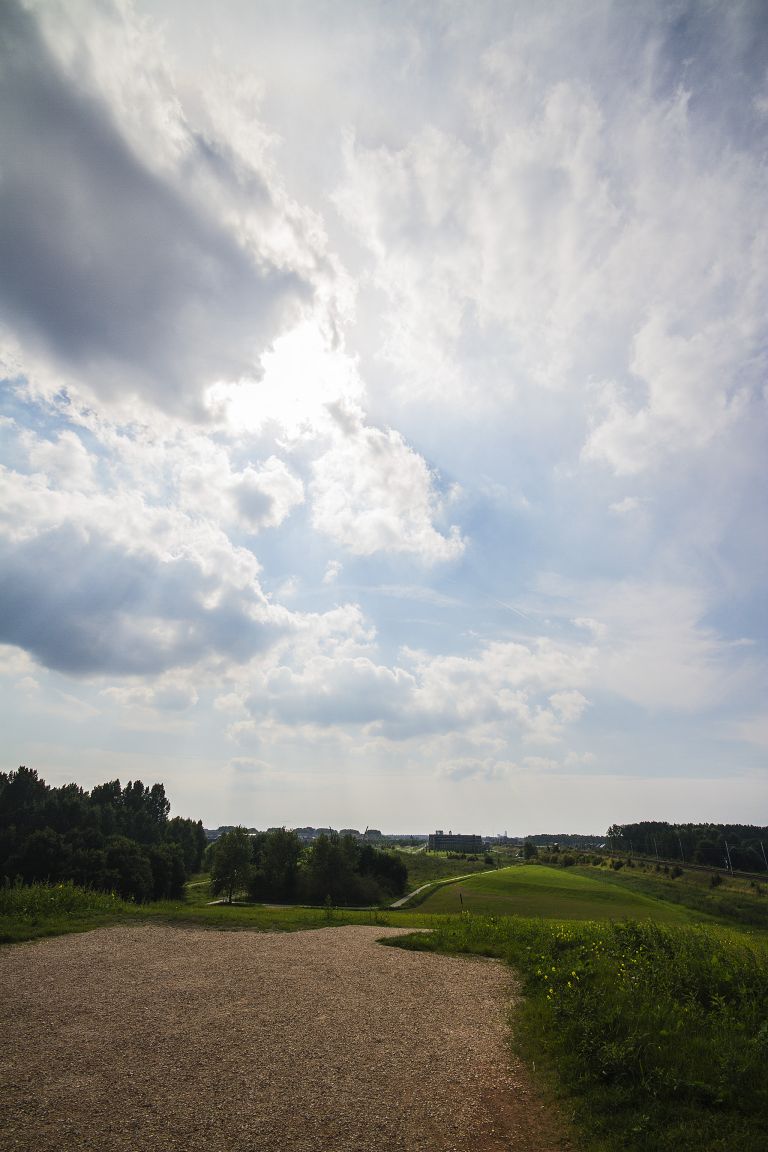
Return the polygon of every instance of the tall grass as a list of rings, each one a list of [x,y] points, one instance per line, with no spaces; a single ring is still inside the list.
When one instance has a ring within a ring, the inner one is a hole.
[[[549,1064],[570,1097],[590,1148],[632,1152],[716,1152],[737,1147],[740,1152],[764,1152],[768,1125],[768,952],[765,945],[719,928],[629,922],[609,924],[552,922],[466,915],[435,927],[434,933],[409,939],[405,946],[452,952],[471,952],[503,957],[522,974],[526,992],[520,1040],[526,1054]]]
[[[604,868],[580,867],[568,870],[586,877],[598,877],[606,883],[668,902],[677,904],[727,922],[768,929],[768,899],[761,885],[748,889],[745,881],[727,878],[714,887],[710,883],[712,874],[682,869],[676,878],[652,870],[647,865],[630,869],[624,867],[619,871]]]
[[[56,885],[36,884],[29,885],[17,884],[0,886],[0,942],[8,943],[44,935],[54,935],[90,927],[96,922],[116,916],[127,906],[113,894],[88,890],[67,882]]]

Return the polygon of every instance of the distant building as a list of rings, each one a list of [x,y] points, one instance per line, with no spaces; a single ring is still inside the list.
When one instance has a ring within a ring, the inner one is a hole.
[[[471,834],[460,834],[450,831],[446,834],[442,830],[438,830],[433,834],[428,835],[428,851],[447,851],[471,853],[478,853],[483,851],[483,841],[481,835]]]

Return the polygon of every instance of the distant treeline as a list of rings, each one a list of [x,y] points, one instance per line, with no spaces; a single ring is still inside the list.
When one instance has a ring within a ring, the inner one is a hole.
[[[671,824],[664,822],[647,821],[633,824],[613,825],[608,829],[608,845],[612,848],[641,855],[656,856],[717,867],[753,872],[767,871],[766,858],[768,851],[768,827],[732,824]]]
[[[571,834],[562,834],[540,834],[521,837],[508,838],[510,843],[521,844],[528,841],[540,846],[553,846],[557,845],[578,848],[592,848],[605,843],[605,836],[601,835]]]
[[[245,828],[232,828],[208,847],[206,862],[210,872],[213,893],[226,895],[230,900],[235,892],[245,892],[251,899],[262,902],[281,901],[319,904],[328,901],[335,905],[366,905],[379,903],[403,894],[407,880],[407,869],[401,858],[361,841],[351,834],[321,833],[309,844],[304,844],[298,832],[282,828],[251,834]]]
[[[170,805],[162,784],[145,785],[138,779],[122,787],[118,779],[94,787],[90,793],[73,783],[57,787],[48,786],[35,771],[22,766],[16,772],[0,773],[0,881],[56,882],[69,881],[88,888],[115,892],[123,898],[140,901],[181,897],[187,877],[199,868],[206,843],[202,822],[176,817],[169,819]]]

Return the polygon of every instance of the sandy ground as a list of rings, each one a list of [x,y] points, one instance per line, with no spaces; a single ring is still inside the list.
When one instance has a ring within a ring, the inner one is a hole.
[[[232,1152],[342,1152],[502,1152],[563,1152],[571,1147],[508,1049],[508,1011],[515,992],[511,973],[497,962],[407,952],[375,943],[399,929],[347,927],[282,934],[212,931],[143,925],[115,927],[0,949],[0,1148],[5,1152],[42,1152],[79,1149]]]

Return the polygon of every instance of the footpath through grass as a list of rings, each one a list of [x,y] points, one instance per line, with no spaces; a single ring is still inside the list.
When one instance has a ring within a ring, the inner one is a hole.
[[[433,932],[387,941],[396,946],[450,953],[464,952],[501,957],[521,973],[526,995],[516,1028],[523,1055],[548,1068],[571,1103],[587,1149],[599,1152],[765,1152],[768,1125],[768,952],[764,943],[718,927],[661,925],[654,923],[556,923],[543,920],[465,915],[435,922]]]
[[[662,902],[652,896],[623,889],[604,880],[604,876],[576,874],[572,869],[516,865],[440,887],[425,897],[418,910],[426,914],[455,914],[464,911],[486,915],[540,916],[551,919],[583,920],[631,918],[641,920],[649,918],[669,923],[688,923],[697,917],[685,908]]]

